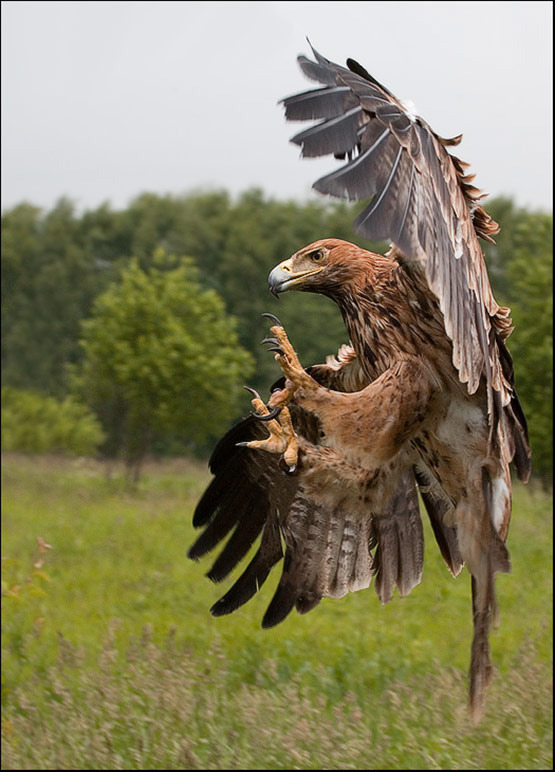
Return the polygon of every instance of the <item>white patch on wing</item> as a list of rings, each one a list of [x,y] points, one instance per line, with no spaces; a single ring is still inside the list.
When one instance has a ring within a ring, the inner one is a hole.
[[[499,476],[492,480],[492,510],[491,515],[493,524],[497,532],[499,533],[505,521],[507,512],[510,512],[511,500],[511,492],[504,477]]]

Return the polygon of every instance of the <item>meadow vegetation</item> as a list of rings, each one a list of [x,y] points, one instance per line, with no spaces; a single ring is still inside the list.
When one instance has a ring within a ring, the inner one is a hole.
[[[516,486],[509,543],[513,573],[497,577],[501,621],[491,638],[495,674],[482,724],[474,728],[466,713],[467,672],[471,633],[470,583],[466,572],[454,580],[443,565],[427,523],[424,578],[408,597],[382,607],[372,588],[337,601],[325,600],[307,616],[292,615],[276,628],[264,631],[259,624],[277,581],[276,570],[257,597],[230,617],[212,618],[207,610],[228,586],[215,586],[202,576],[211,562],[191,563],[185,554],[194,537],[191,521],[193,508],[209,478],[205,465],[183,459],[151,462],[134,492],[127,489],[122,468],[89,460],[4,454],[2,477],[2,768],[17,769],[552,769],[552,605],[551,498],[537,486]]]

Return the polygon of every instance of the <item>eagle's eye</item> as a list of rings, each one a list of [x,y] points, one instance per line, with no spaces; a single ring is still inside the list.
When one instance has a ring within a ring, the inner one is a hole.
[[[319,262],[324,258],[325,254],[322,250],[314,250],[314,251],[310,253],[310,259],[314,262]]]

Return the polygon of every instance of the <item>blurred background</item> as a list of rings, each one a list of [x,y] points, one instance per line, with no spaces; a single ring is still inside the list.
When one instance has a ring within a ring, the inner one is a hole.
[[[88,768],[214,768],[369,767],[365,749],[375,744],[375,763],[395,768],[549,768],[550,592],[551,541],[547,531],[552,485],[552,2],[16,2],[2,2],[2,237],[3,663],[4,737],[9,768]],[[500,690],[486,731],[471,738],[460,715],[469,642],[459,631],[471,619],[467,583],[444,591],[445,569],[432,562],[419,599],[399,612],[398,598],[368,615],[360,593],[264,633],[258,630],[264,599],[224,621],[210,619],[207,609],[219,594],[184,557],[193,536],[190,513],[210,478],[205,463],[218,437],[251,407],[243,383],[266,393],[280,371],[260,343],[268,330],[262,312],[278,314],[306,365],[322,362],[347,339],[338,311],[326,298],[295,293],[277,300],[266,290],[268,270],[305,244],[331,235],[380,251],[388,245],[365,242],[350,227],[361,206],[328,200],[311,191],[312,182],[332,168],[333,158],[301,160],[278,100],[313,86],[299,71],[295,56],[311,53],[307,38],[321,54],[341,64],[351,56],[445,137],[464,134],[457,155],[471,164],[477,186],[489,194],[484,207],[502,227],[495,244],[484,247],[497,301],[511,307],[515,330],[509,340],[518,391],[528,419],[533,453],[533,479],[528,490],[517,485],[510,545],[515,575],[501,583],[507,610],[493,655],[515,692],[508,703]],[[376,745],[376,724],[363,719],[367,694],[383,696],[384,715]],[[267,740],[255,740],[255,726],[274,710]],[[429,668],[434,658],[453,671],[433,681]],[[355,632],[346,647],[334,634],[339,622]],[[157,686],[170,671],[183,692]],[[419,707],[407,696],[433,682]],[[75,742],[70,749],[61,730],[70,721]],[[443,619],[430,630],[430,607]],[[417,735],[432,713],[434,730]],[[98,740],[93,751],[87,742],[94,725]],[[141,732],[125,717],[141,715]],[[292,700],[297,724],[285,718]],[[354,722],[362,733],[344,740]],[[530,686],[540,681],[544,690],[538,698]],[[411,643],[394,633],[404,626]]]

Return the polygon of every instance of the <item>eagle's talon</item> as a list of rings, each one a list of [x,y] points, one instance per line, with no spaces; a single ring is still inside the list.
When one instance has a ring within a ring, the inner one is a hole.
[[[277,354],[275,358],[281,368],[284,375],[291,380],[295,388],[298,388],[307,377],[305,372],[281,322],[276,316],[270,313],[265,313],[261,315],[269,319],[273,322],[270,331],[274,337],[267,336],[260,342],[263,344],[272,344],[268,350]]]
[[[279,327],[283,327],[283,326],[279,319],[274,315],[270,313],[263,313],[261,317],[265,317],[269,319],[273,322],[273,324]]]
[[[278,339],[274,337],[265,337],[261,342],[261,344],[273,344],[267,350],[270,352],[277,352],[283,357],[284,353],[280,345]]]
[[[261,401],[261,398],[257,391],[251,387],[244,385],[243,388],[249,392],[253,397],[254,398]]]
[[[271,411],[266,414],[262,414],[254,412],[251,412],[251,416],[252,416],[258,420],[263,421],[269,421],[275,419],[280,413],[283,407],[278,406]]]
[[[309,389],[314,386],[314,381],[306,372],[299,359],[297,354],[290,341],[284,328],[273,326],[270,331],[275,337],[276,346],[271,346],[268,350],[276,353],[275,358],[282,371],[286,378],[291,382],[289,390],[290,396],[288,402],[298,388],[304,387]],[[267,337],[264,342],[274,342],[274,339]]]
[[[288,408],[284,405],[275,408],[266,414],[260,412],[251,414],[259,420],[267,421],[268,437],[263,440],[253,440],[249,442],[241,442],[235,444],[239,447],[247,447],[253,450],[261,450],[281,456],[281,464],[286,474],[293,475],[298,469],[299,445]],[[262,411],[268,409],[263,405],[257,405],[256,409]],[[281,412],[281,417],[279,421],[275,420]]]

